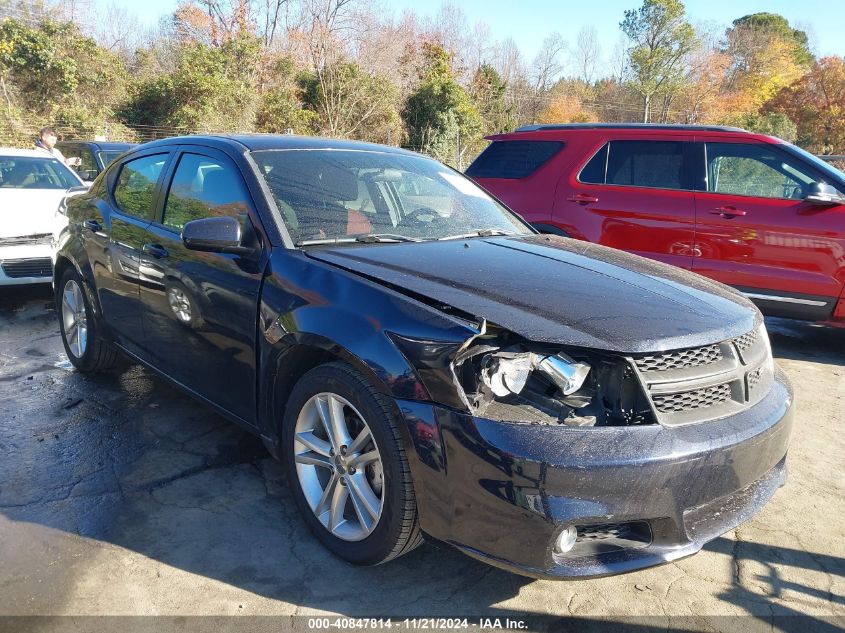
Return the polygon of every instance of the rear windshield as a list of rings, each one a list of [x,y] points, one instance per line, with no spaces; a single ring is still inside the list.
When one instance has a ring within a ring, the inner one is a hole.
[[[493,178],[516,179],[524,178],[532,174],[553,156],[563,147],[563,143],[558,141],[493,141],[470,166],[466,171],[467,175],[473,178]]]
[[[58,160],[53,158],[9,156],[0,156],[0,188],[33,189],[59,189],[64,190],[81,184],[80,180],[73,175],[71,171]]]

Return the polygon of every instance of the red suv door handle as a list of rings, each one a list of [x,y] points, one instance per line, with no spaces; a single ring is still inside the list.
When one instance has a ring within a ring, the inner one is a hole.
[[[724,206],[710,210],[709,213],[722,216],[729,219],[738,216],[746,216],[747,212],[728,205],[729,206]]]
[[[581,204],[595,203],[599,200],[597,197],[587,194],[575,194],[568,197],[567,200],[573,202]]]

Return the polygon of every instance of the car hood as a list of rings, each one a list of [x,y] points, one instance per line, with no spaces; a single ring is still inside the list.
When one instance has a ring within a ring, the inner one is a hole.
[[[53,232],[56,212],[62,198],[67,195],[64,189],[22,189],[0,188],[0,239],[6,238],[48,234]]]
[[[309,248],[308,256],[386,284],[398,290],[452,306],[479,319],[485,319],[533,341],[630,353],[699,347],[752,331],[761,318],[754,305],[734,290],[687,271],[602,246],[555,236],[534,235],[426,242]]]

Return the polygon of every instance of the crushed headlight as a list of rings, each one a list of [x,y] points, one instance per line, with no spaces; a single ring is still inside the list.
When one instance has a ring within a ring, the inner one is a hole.
[[[541,372],[566,395],[573,394],[582,387],[591,368],[587,363],[577,362],[562,352],[546,356],[531,352],[503,352],[486,354],[481,361],[481,381],[497,396],[502,397],[522,392],[532,372],[536,370]]]

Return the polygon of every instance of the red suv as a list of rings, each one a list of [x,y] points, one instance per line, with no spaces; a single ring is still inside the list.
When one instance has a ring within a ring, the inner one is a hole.
[[[845,323],[845,175],[820,159],[782,140],[729,127],[632,124],[529,125],[510,133],[487,137],[492,142],[467,170],[467,174],[532,223],[538,230],[603,244],[679,266],[738,288],[770,315]]]

